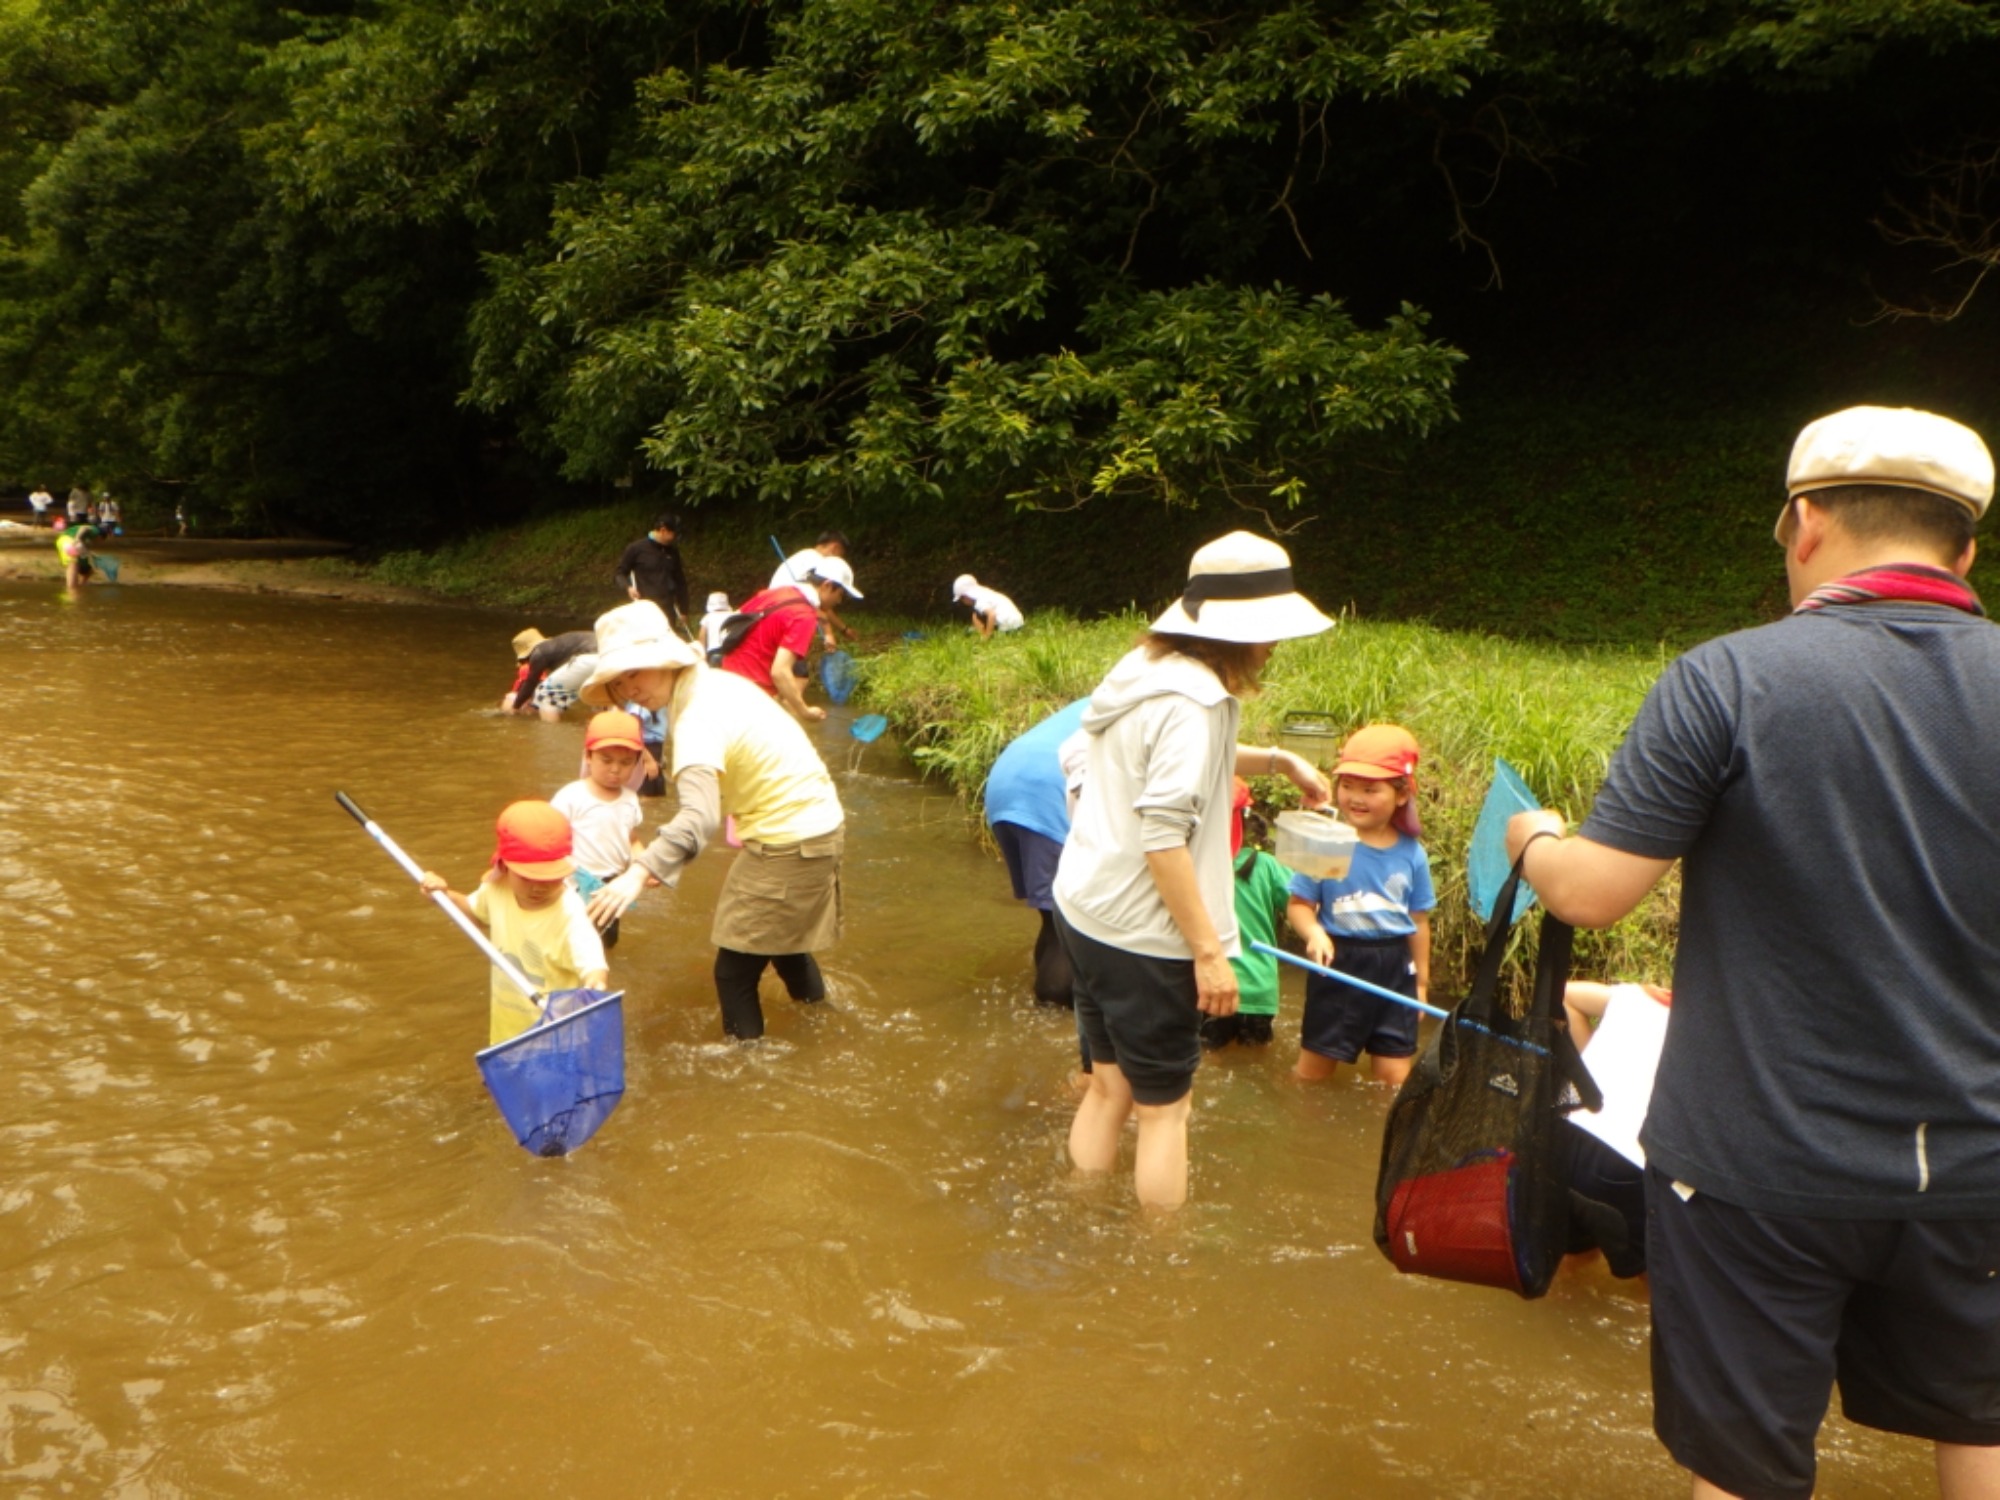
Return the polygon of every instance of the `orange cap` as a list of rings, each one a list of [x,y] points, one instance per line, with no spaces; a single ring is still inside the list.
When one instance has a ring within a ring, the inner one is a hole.
[[[586,754],[597,747],[607,745],[625,746],[636,752],[643,752],[644,748],[641,725],[635,716],[623,710],[604,710],[593,716],[587,725],[584,744]]]
[[[1415,737],[1406,729],[1396,724],[1373,724],[1355,731],[1342,746],[1332,775],[1382,780],[1404,778],[1409,782],[1409,798],[1397,810],[1393,822],[1395,827],[1412,837],[1419,836],[1420,824],[1417,808],[1416,769],[1421,755]]]
[[[1252,801],[1251,789],[1245,779],[1233,776],[1231,839],[1230,845],[1232,859],[1240,853],[1244,839],[1244,815]]]
[[[552,880],[565,878],[573,872],[571,827],[565,816],[545,801],[525,800],[510,804],[497,819],[495,862],[531,880]]]

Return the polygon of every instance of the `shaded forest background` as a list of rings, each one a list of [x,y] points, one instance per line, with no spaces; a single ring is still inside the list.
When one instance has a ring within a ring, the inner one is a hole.
[[[1993,312],[1974,292],[1997,255],[2000,6],[1947,0],[1469,0],[1290,3],[635,3],[631,0],[393,0],[272,7],[246,0],[0,0],[0,485],[114,488],[139,522],[182,503],[237,530],[336,537],[389,553],[511,524],[627,528],[664,504],[688,517],[688,540],[848,528],[875,601],[915,609],[965,566],[1031,604],[1145,604],[1199,539],[1238,523],[1282,535],[1318,597],[1364,610],[1573,638],[1676,639],[1775,605],[1776,570],[1761,553],[1789,440],[1800,422],[1836,405],[1922,403],[2000,433]]]

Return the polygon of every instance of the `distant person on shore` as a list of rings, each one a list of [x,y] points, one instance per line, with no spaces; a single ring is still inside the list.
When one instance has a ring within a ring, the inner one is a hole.
[[[982,792],[983,812],[1006,865],[1014,896],[1038,914],[1039,928],[1033,951],[1035,1000],[1043,1006],[1073,1007],[1073,970],[1055,926],[1054,878],[1071,824],[1061,746],[1080,730],[1089,699],[1082,699],[1047,717],[1011,741],[996,758]]]
[[[1020,629],[1024,622],[1023,614],[1011,598],[997,590],[982,585],[969,573],[957,577],[952,585],[953,601],[970,605],[973,627],[984,640],[996,633],[1006,633]]]
[[[1359,836],[1348,875],[1335,881],[1295,874],[1290,889],[1289,918],[1311,961],[1421,1001],[1427,997],[1430,963],[1430,914],[1436,903],[1428,856],[1420,842],[1415,775],[1420,749],[1406,728],[1377,723],[1356,731],[1343,745],[1334,769],[1336,806]],[[1374,1080],[1397,1087],[1407,1078],[1416,1051],[1419,1011],[1318,975],[1308,975],[1296,1077],[1303,1081],[1325,1080],[1366,1051]]]
[[[173,514],[177,537],[185,537],[189,534],[190,524],[190,518],[184,502],[177,502]]]
[[[721,885],[710,935],[717,948],[714,976],[724,1031],[745,1041],[763,1036],[765,1021],[758,990],[764,969],[774,964],[792,999],[804,1003],[823,1001],[827,989],[814,955],[839,940],[842,925],[841,870],[845,817],[831,777],[797,720],[738,675],[709,667],[649,601],[610,610],[595,622],[601,649],[598,666],[582,695],[594,706],[629,700],[671,713],[672,774],[680,806],[631,867],[595,893],[590,908],[599,922],[621,916],[651,879],[674,888],[684,868],[722,832],[725,814],[733,817],[741,844]]]
[[[440,875],[426,870],[420,883],[424,893],[442,892],[464,913],[487,928],[494,945],[542,992],[576,988],[605,989],[609,973],[602,942],[569,878],[574,872],[571,825],[550,803],[529,800],[511,803],[497,819],[495,855],[469,898],[452,889]],[[540,1018],[539,1008],[496,969],[490,970],[489,1047],[530,1029]]]
[[[1234,908],[1243,950],[1229,960],[1238,980],[1239,1002],[1235,1015],[1202,1017],[1201,1044],[1212,1051],[1232,1045],[1263,1046],[1271,1044],[1282,993],[1278,959],[1250,948],[1252,941],[1275,945],[1287,918],[1292,872],[1260,847],[1268,833],[1263,820],[1253,809],[1249,785],[1239,776],[1234,783],[1231,849],[1234,875]]]
[[[29,496],[29,502],[33,515],[33,524],[38,527],[46,527],[48,520],[48,513],[54,502],[52,494],[43,486],[38,486]]]
[[[2000,634],[1967,581],[1996,482],[1993,455],[1975,431],[1932,412],[1862,405],[1807,423],[1792,446],[1776,528],[1792,613],[1697,645],[1666,664],[1615,752],[1580,830],[1552,808],[1513,816],[1507,846],[1549,913],[1578,927],[1607,928],[1628,914],[1680,863],[1672,1015],[1644,1128],[1654,1427],[1669,1453],[1695,1476],[1693,1492],[1806,1500],[1816,1489],[1816,1440],[1836,1384],[1847,1421],[1930,1443],[1940,1492],[1950,1499],[2000,1496],[2000,921],[1991,894],[2000,887]]]
[[[848,540],[842,532],[835,530],[822,531],[814,545],[790,554],[772,575],[768,588],[777,589],[788,584],[805,586],[817,572],[828,577],[819,567],[822,562],[836,561],[847,567]],[[840,618],[837,603],[820,607],[820,615],[829,649],[837,647],[839,634],[844,633],[851,641],[859,635]],[[847,576],[850,581],[852,576],[850,567]]]
[[[705,658],[720,647],[723,625],[734,611],[727,593],[722,591],[713,591],[707,596],[706,609],[699,623],[699,642]]]
[[[73,528],[85,524],[90,501],[89,492],[81,487],[73,487],[66,500],[66,508],[68,523]]]
[[[660,607],[679,631],[687,635],[692,614],[688,585],[677,538],[681,527],[680,518],[672,512],[660,513],[652,529],[625,549],[616,566],[615,577],[631,600],[649,600]]]
[[[122,510],[118,501],[110,495],[106,495],[99,503],[98,512],[99,524],[103,531],[111,535],[122,534]]]
[[[513,644],[517,661],[517,677],[500,704],[504,712],[514,713],[538,712],[543,721],[558,721],[565,710],[577,701],[577,690],[589,676],[589,665],[578,671],[572,665],[580,657],[595,654],[595,635],[589,631],[571,631],[549,639],[531,627],[514,636]]]
[[[1114,666],[1092,695],[1082,724],[1088,733],[1087,769],[1054,884],[1058,929],[1075,973],[1075,1008],[1092,1065],[1089,1087],[1069,1130],[1069,1155],[1080,1174],[1108,1173],[1116,1166],[1125,1122],[1137,1115],[1135,1185],[1140,1204],[1153,1209],[1178,1208],[1187,1194],[1187,1133],[1201,1017],[1234,1015],[1240,991],[1229,959],[1239,950],[1230,856],[1230,811],[1234,776],[1284,772],[1299,785],[1308,805],[1324,803],[1328,788],[1315,771],[1290,752],[1239,745],[1240,695],[1254,691],[1276,642],[1320,633],[1334,624],[1294,589],[1288,554],[1268,539],[1236,531],[1195,552],[1181,599],[1156,619],[1141,644]]]
[[[562,787],[549,801],[569,822],[573,835],[573,855],[577,868],[572,882],[586,900],[600,887],[632,866],[633,856],[644,843],[637,837],[643,816],[637,793],[630,784],[641,767],[646,750],[639,720],[629,713],[611,708],[593,715],[584,734],[584,775]],[[607,953],[618,941],[619,920],[614,916],[600,929]]]
[[[767,589],[744,602],[739,614],[759,617],[722,658],[721,669],[747,679],[779,700],[797,718],[806,723],[825,719],[825,709],[807,704],[804,697],[805,665],[823,614],[845,598],[862,598],[848,564],[839,557],[823,557],[813,564],[805,581]]]
[[[56,551],[64,566],[66,587],[72,591],[80,589],[95,573],[90,544],[97,536],[97,530],[86,523],[75,528],[65,529],[55,540]]]

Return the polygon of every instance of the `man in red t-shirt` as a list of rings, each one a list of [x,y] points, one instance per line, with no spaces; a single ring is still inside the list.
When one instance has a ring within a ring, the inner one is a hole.
[[[721,669],[737,673],[775,696],[795,717],[807,722],[825,719],[825,710],[805,703],[803,681],[794,665],[805,660],[818,630],[819,610],[836,607],[845,598],[862,598],[854,587],[852,571],[842,558],[823,558],[802,582],[765,590],[743,603],[738,610],[745,615],[768,611],[745,635],[735,650],[722,659]]]

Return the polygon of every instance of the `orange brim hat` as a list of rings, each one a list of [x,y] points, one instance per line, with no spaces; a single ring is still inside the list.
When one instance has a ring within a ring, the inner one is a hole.
[[[613,709],[603,711],[593,716],[587,725],[584,746],[586,753],[603,746],[622,746],[643,754],[644,746],[642,728],[636,717],[626,711]]]
[[[508,805],[496,823],[495,863],[534,881],[564,879],[574,872],[571,826],[563,814],[543,800],[524,800]]]
[[[1400,725],[1376,724],[1357,730],[1343,745],[1332,775],[1337,779],[1346,776],[1368,779],[1402,779],[1408,781],[1408,799],[1398,808],[1391,824],[1410,837],[1420,837],[1417,768],[1421,753],[1414,736]]]

